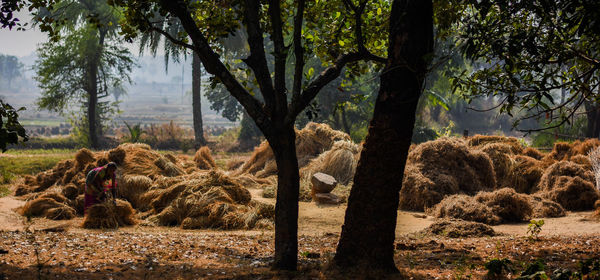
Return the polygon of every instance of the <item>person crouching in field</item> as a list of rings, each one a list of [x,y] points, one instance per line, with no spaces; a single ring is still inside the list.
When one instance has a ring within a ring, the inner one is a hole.
[[[116,205],[116,188],[117,184],[115,175],[117,167],[113,161],[107,164],[93,169],[87,174],[84,199],[84,215],[88,208],[95,204],[102,202],[106,199],[106,192],[111,191],[113,201]]]

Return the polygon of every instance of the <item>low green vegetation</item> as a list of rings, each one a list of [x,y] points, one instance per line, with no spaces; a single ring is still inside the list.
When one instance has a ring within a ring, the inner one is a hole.
[[[73,158],[74,153],[68,152],[53,154],[30,154],[29,151],[23,151],[23,153],[15,156],[6,156],[0,157],[0,170],[2,170],[2,179],[6,176],[31,175],[50,169],[58,162],[65,159]]]

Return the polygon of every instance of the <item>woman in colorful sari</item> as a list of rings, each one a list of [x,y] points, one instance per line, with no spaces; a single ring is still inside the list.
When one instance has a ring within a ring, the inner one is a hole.
[[[84,214],[88,208],[95,204],[102,202],[106,199],[106,192],[111,191],[113,201],[116,205],[116,175],[115,175],[117,167],[113,161],[107,164],[93,169],[87,174],[84,198]]]

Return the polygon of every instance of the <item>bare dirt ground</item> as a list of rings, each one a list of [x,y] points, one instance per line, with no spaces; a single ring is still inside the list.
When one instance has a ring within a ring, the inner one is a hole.
[[[343,221],[345,206],[319,206],[313,203],[300,202],[299,233],[299,271],[292,273],[275,273],[268,268],[272,260],[274,235],[272,230],[252,231],[182,230],[178,228],[133,226],[116,230],[87,230],[80,228],[81,218],[65,221],[37,219],[27,222],[13,211],[24,203],[10,196],[0,199],[0,279],[260,279],[300,279],[349,278],[327,274],[327,263],[333,256]],[[447,279],[484,278],[485,272],[484,263],[493,258],[509,258],[518,270],[523,270],[525,264],[540,258],[546,259],[548,273],[557,268],[577,268],[578,261],[600,256],[600,222],[590,218],[590,212],[569,213],[566,217],[546,219],[539,241],[531,241],[526,238],[527,224],[501,225],[493,228],[500,234],[494,237],[455,239],[419,233],[435,220],[420,213],[399,211],[396,232],[396,263],[402,272],[392,277],[398,279]],[[274,199],[261,198],[260,190],[252,189],[254,199],[274,203]]]

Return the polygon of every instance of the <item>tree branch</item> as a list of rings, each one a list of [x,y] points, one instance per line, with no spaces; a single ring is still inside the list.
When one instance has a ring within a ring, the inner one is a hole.
[[[227,68],[220,60],[218,55],[211,48],[207,40],[198,28],[195,22],[191,16],[184,1],[161,0],[160,5],[177,17],[192,40],[193,44],[194,50],[202,62],[207,72],[216,76],[225,86],[232,95],[236,98],[265,134],[269,133],[273,133],[273,127],[270,119],[263,109],[263,104],[251,95],[248,92],[237,80]]]
[[[295,19],[294,20],[294,33],[293,38],[295,61],[296,62],[295,67],[294,78],[293,91],[292,104],[296,98],[297,99],[301,92],[301,87],[303,74],[304,62],[304,50],[302,46],[302,38],[301,38],[305,0],[299,0]]]
[[[247,58],[243,60],[253,71],[264,99],[267,113],[272,115],[272,110],[274,106],[275,95],[273,85],[267,63],[263,38],[263,32],[260,26],[259,17],[260,3],[256,0],[246,0],[245,14],[246,27],[248,35],[248,42],[250,49],[250,54]]]
[[[182,47],[187,48],[193,51],[194,49],[193,45],[185,43],[186,42],[177,39],[172,36],[167,32],[157,27],[153,26],[149,29],[160,34],[164,36],[173,43]]]
[[[272,28],[271,38],[274,45],[274,57],[275,61],[274,70],[274,83],[275,91],[276,113],[277,114],[283,117],[287,114],[287,100],[285,80],[286,72],[287,46],[285,46],[283,36],[280,1],[278,0],[269,0],[269,12]]]

